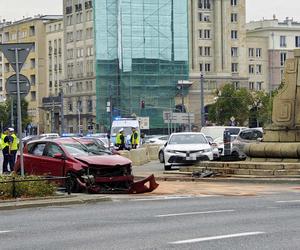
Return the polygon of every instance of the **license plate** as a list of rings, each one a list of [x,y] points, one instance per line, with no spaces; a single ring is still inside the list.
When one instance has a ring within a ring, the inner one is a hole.
[[[187,159],[185,160],[196,160],[196,156],[189,156],[185,158]]]

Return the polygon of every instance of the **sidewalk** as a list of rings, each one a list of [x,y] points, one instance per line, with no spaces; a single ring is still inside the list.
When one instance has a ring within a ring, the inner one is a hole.
[[[59,194],[58,196],[52,197],[41,198],[21,199],[20,198],[13,200],[6,200],[0,201],[0,210],[8,210],[26,208],[42,207],[49,206],[59,206],[90,203],[106,201],[110,201],[113,200],[109,197],[102,195],[77,194],[73,194],[69,195],[65,194]]]

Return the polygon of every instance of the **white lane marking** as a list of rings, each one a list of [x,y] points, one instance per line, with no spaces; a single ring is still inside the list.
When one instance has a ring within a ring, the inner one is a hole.
[[[198,196],[200,195],[195,196],[189,195],[191,196],[160,196],[145,198],[136,198],[131,200],[134,201],[154,201],[167,200],[184,199],[199,198],[200,196],[200,198],[204,197],[202,198],[209,197],[215,197],[218,195],[204,195]]]
[[[154,217],[165,217],[182,216],[188,215],[205,214],[222,213],[224,213],[234,212],[236,210],[215,210],[213,211],[203,211],[195,212],[183,213],[171,214],[157,215]]]
[[[3,234],[11,232],[12,231],[0,231],[0,234]]]
[[[276,201],[276,203],[299,203],[300,201],[300,200],[289,200],[285,201]]]
[[[252,236],[256,235],[265,234],[265,232],[244,232],[246,233],[242,233],[234,234],[224,235],[208,237],[198,238],[186,240],[171,242],[168,243],[171,244],[183,244],[194,243],[198,242],[209,241],[223,239],[232,238],[241,237]]]

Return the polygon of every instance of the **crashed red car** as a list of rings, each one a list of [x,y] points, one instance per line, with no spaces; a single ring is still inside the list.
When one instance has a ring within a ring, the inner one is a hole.
[[[24,171],[26,175],[51,176],[71,176],[71,188],[72,192],[77,192],[85,190],[92,193],[139,193],[150,192],[157,188],[158,184],[156,183],[153,175],[141,181],[135,182],[132,173],[132,162],[128,159],[119,155],[113,155],[106,151],[100,149],[93,141],[77,138],[59,138],[55,139],[48,139],[29,142],[24,148],[23,154],[24,160]],[[18,158],[15,169],[16,173],[20,173],[20,159]]]

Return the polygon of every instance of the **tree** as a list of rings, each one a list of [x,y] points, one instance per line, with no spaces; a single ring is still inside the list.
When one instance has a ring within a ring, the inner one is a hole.
[[[0,103],[0,120],[1,130],[2,132],[3,128],[9,125],[8,123],[9,117],[7,110],[7,108],[6,103]]]
[[[215,103],[209,107],[208,119],[212,122],[216,123],[218,125],[229,125],[231,117],[234,117],[236,122],[241,125],[245,124],[249,118],[249,106],[251,105],[252,97],[251,93],[245,88],[237,89],[231,84],[227,84],[219,91],[218,91]]]

